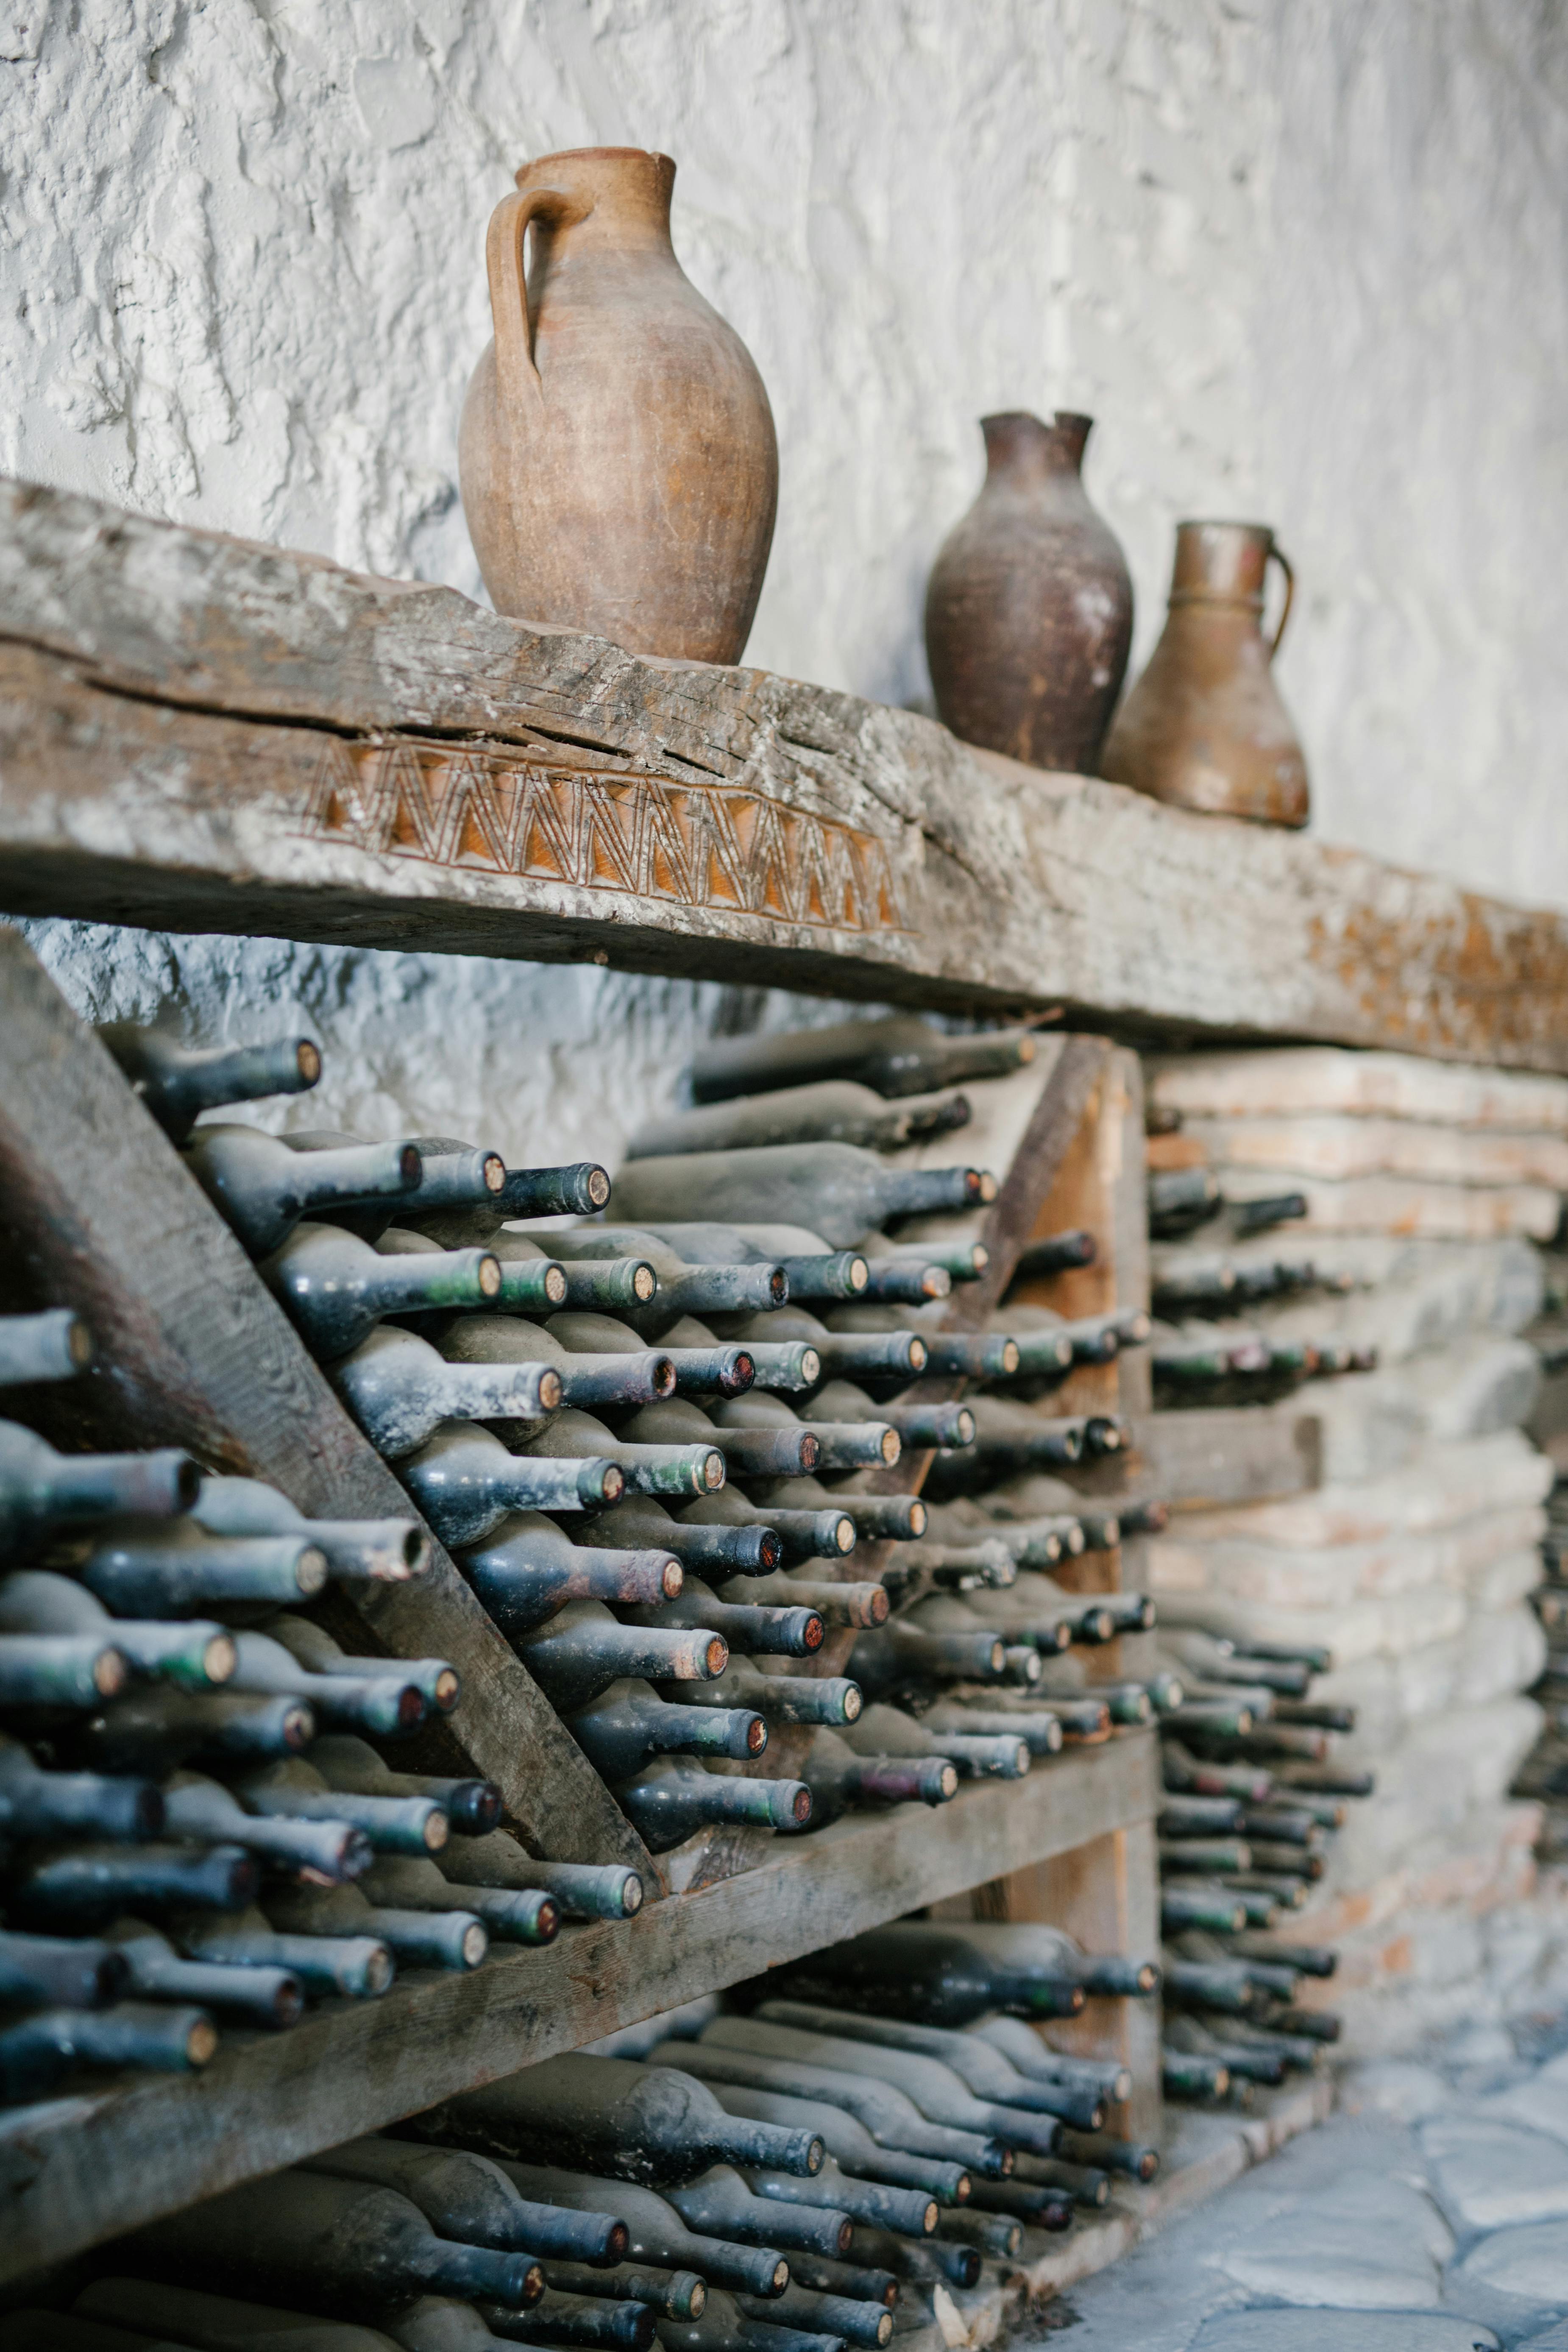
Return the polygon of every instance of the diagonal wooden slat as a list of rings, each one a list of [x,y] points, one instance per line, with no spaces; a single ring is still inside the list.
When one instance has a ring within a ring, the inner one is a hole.
[[[15,929],[0,925],[0,1291],[5,1307],[71,1305],[84,1315],[98,1342],[98,1364],[82,1381],[13,1395],[14,1408],[59,1444],[184,1444],[208,1466],[268,1478],[306,1513],[325,1517],[416,1517],[405,1491],[346,1413],[229,1231],[90,1030],[77,1019]],[[405,1583],[353,1588],[363,1622],[379,1648],[395,1654],[446,1656],[463,1676],[460,1741],[470,1768],[495,1780],[527,1842],[548,1858],[631,1863],[656,1894],[662,1879],[626,1818],[439,1545],[426,1576]]]

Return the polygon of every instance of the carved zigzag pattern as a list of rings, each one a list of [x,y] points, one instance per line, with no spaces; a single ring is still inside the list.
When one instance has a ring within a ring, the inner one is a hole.
[[[861,930],[904,929],[886,845],[871,834],[782,805],[744,789],[679,783],[647,775],[557,768],[490,751],[453,751],[406,740],[361,746],[333,741],[322,752],[305,817],[305,832],[369,851],[449,866],[483,868],[700,908],[723,907],[793,923]]]

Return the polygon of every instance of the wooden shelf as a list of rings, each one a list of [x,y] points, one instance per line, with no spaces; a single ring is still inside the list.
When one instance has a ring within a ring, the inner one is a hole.
[[[216,2058],[199,2077],[152,2080],[0,2116],[0,2172],[7,2226],[0,2235],[0,2283],[16,2278],[181,2206],[415,2112],[458,2092],[932,1902],[1149,1819],[1157,1801],[1158,1760],[1153,1733],[1139,1730],[1102,1747],[1069,1751],[1019,1783],[975,1783],[937,1811],[912,1805],[848,1821],[797,1841],[777,1840],[761,1864],[716,1885],[652,1906],[633,1921],[566,1929],[551,1948],[493,1956],[469,1976],[410,1974],[379,2001],[331,2003],[279,2037],[226,2037]]]
[[[1100,781],[1043,773],[960,743],[933,721],[758,671],[637,659],[599,640],[499,617],[443,589],[353,575],[317,558],[132,518],[96,502],[16,482],[0,487],[0,894],[10,912],[618,965],[956,1009],[1065,1008],[1087,1025],[1172,1039],[1316,1039],[1519,1067],[1568,1071],[1568,918],[1503,905],[1298,835],[1181,813]]]

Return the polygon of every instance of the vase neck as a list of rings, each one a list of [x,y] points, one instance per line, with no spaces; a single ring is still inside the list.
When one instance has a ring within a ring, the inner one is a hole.
[[[1079,415],[1058,411],[1048,423],[1028,412],[1006,412],[981,419],[988,462],[988,479],[1015,483],[1079,473],[1093,419]]]
[[[558,226],[542,215],[536,230],[548,246],[569,239],[574,252],[646,249],[671,253],[670,205],[676,166],[668,156],[639,150],[605,148],[562,152],[526,163],[515,175],[520,193],[538,188],[558,189],[582,215]]]
[[[1263,608],[1266,568],[1273,544],[1273,530],[1266,525],[1190,520],[1178,523],[1171,596],[1171,603],[1208,603],[1243,604],[1260,614]]]

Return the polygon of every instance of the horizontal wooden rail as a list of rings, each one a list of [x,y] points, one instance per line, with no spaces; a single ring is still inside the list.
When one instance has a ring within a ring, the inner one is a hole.
[[[929,719],[755,670],[638,659],[600,640],[496,616],[446,589],[353,574],[314,557],[135,519],[98,503],[15,482],[0,485],[0,900],[8,911],[539,959],[578,960],[957,1009],[1065,1008],[1088,1025],[1173,1039],[1320,1039],[1487,1064],[1568,1072],[1568,919],[1508,906],[1294,834],[1174,811],[1110,783],[1037,772],[963,744]]]
[[[226,2035],[217,2057],[199,2078],[144,2078],[130,2086],[0,2116],[0,2284],[184,2205],[426,2107],[443,2098],[946,1896],[1150,1818],[1157,1801],[1157,1751],[1152,1733],[1135,1732],[1036,1767],[1024,1783],[975,1783],[938,1811],[913,1804],[844,1822],[804,1840],[777,1840],[760,1865],[718,1885],[654,1906],[631,1922],[570,1928],[549,1948],[495,1954],[471,1975],[410,1975],[379,2001],[333,2003],[280,2037]]]

